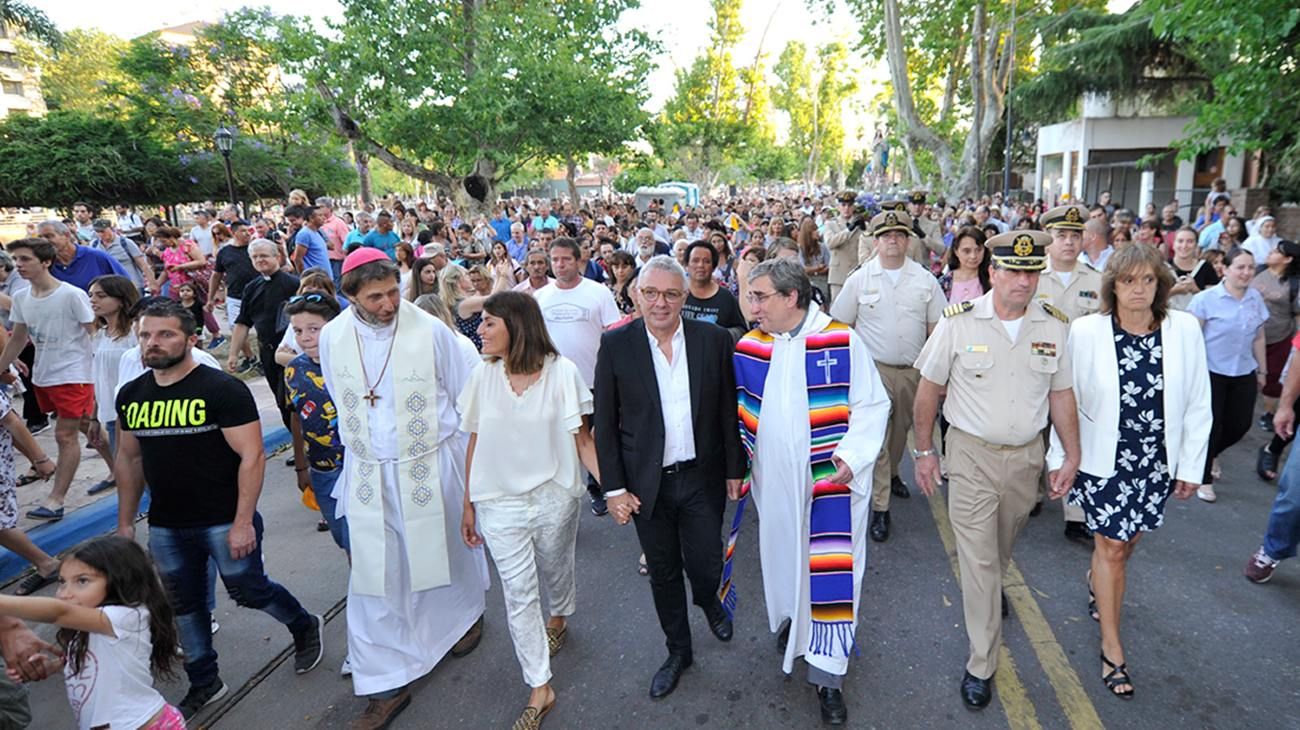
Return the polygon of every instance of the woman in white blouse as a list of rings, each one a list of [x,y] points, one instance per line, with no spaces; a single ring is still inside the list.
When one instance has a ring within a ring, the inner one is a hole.
[[[526,680],[532,691],[516,727],[536,728],[555,703],[549,659],[563,647],[569,617],[576,606],[575,553],[581,498],[585,491],[580,465],[585,465],[599,481],[594,441],[583,417],[592,413],[592,397],[575,365],[556,351],[535,298],[519,292],[507,291],[494,294],[485,300],[479,332],[486,362],[475,371],[459,399],[463,430],[470,434],[466,460],[467,485],[461,537],[471,547],[487,543],[501,578],[511,636]],[[544,592],[551,617],[543,622],[540,595]]]
[[[1119,697],[1131,697],[1134,690],[1119,637],[1120,614],[1126,583],[1126,565],[1142,535],[1161,526],[1169,494],[1186,500],[1201,482],[1209,444],[1212,417],[1210,380],[1206,367],[1205,345],[1197,318],[1169,308],[1169,293],[1175,280],[1157,247],[1127,245],[1111,255],[1103,272],[1100,313],[1077,318],[1070,327],[1069,342],[1079,420],[1082,461],[1068,500],[1082,508],[1088,528],[1093,532],[1094,548],[1088,577],[1090,615],[1100,622],[1102,675],[1108,689]],[[1063,455],[1053,433],[1053,448],[1048,457],[1049,469],[1057,467]]]

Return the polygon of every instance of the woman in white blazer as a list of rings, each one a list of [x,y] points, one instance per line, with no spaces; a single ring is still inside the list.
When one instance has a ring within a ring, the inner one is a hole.
[[[1119,636],[1120,613],[1125,587],[1126,564],[1143,533],[1160,527],[1169,493],[1183,500],[1195,493],[1202,477],[1212,421],[1209,378],[1202,332],[1194,316],[1168,308],[1169,291],[1175,282],[1157,249],[1144,245],[1129,245],[1116,251],[1107,262],[1103,276],[1100,313],[1076,318],[1070,329],[1069,344],[1079,416],[1082,461],[1069,501],[1082,507],[1087,525],[1094,534],[1094,550],[1088,575],[1090,614],[1100,622],[1102,674],[1109,691],[1122,698],[1134,694]],[[1048,468],[1058,468],[1063,455],[1053,438]]]

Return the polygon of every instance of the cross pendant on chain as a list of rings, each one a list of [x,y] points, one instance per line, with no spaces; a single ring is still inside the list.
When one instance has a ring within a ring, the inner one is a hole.
[[[375,407],[376,403],[381,397],[375,394],[373,390],[370,390],[367,395],[362,396],[363,399],[367,401],[370,407]]]

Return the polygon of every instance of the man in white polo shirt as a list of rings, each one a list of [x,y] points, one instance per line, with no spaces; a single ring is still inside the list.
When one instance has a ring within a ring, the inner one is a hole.
[[[597,355],[603,331],[622,318],[610,289],[584,277],[580,265],[580,248],[572,238],[560,237],[551,242],[549,249],[551,265],[555,278],[554,284],[537,289],[534,294],[543,314],[549,335],[558,351],[576,365],[587,387],[593,387]],[[605,501],[599,488],[589,476],[588,483],[592,511],[599,517],[607,513]]]

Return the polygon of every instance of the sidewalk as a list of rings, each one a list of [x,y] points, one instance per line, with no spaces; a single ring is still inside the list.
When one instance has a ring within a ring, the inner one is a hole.
[[[26,518],[26,512],[42,503],[52,487],[52,481],[37,482],[18,488],[19,514],[19,527],[29,533],[35,543],[49,554],[60,552],[96,534],[108,531],[116,524],[116,491],[111,489],[94,496],[87,494],[89,487],[109,477],[110,468],[94,449],[87,447],[82,436],[82,458],[66,498],[64,520],[50,522]],[[264,377],[250,374],[243,377],[258,405],[264,439],[269,453],[289,443],[289,435],[283,426],[272,395]],[[30,567],[27,561],[0,547],[0,585],[7,584],[26,573]],[[53,426],[35,437],[49,458],[56,458],[57,452]],[[15,464],[19,476],[27,470],[28,462],[19,455]],[[21,403],[15,402],[14,408],[21,410]],[[214,352],[220,362],[220,353]]]

